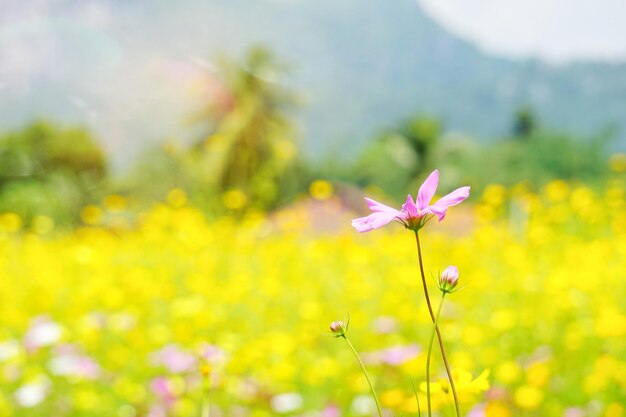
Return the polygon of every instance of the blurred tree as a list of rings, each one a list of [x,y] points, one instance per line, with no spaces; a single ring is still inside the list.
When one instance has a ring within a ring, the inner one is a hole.
[[[611,137],[604,133],[582,138],[559,132],[539,130],[521,140],[504,139],[488,145],[482,145],[470,142],[465,144],[459,143],[456,149],[450,143],[439,156],[443,168],[460,172],[468,179],[467,183],[476,191],[491,183],[497,183],[509,186],[522,182],[538,187],[554,179],[561,179],[571,181],[583,181],[589,184],[603,184],[609,173],[607,161],[608,157],[607,146]]]
[[[217,75],[211,74],[206,83],[211,83],[212,94],[203,110],[193,117],[195,125],[208,130],[203,139],[189,146],[169,140],[162,149],[152,149],[140,162],[128,180],[126,186],[134,195],[160,199],[175,186],[185,189],[193,202],[213,214],[219,214],[225,210],[242,214],[250,209],[268,210],[290,200],[300,185],[300,165],[295,130],[290,121],[291,112],[295,106],[294,95],[278,82],[283,72],[275,57],[267,50],[261,47],[252,47],[240,62],[229,59],[222,59]]]
[[[431,117],[415,117],[409,120],[401,127],[400,132],[408,141],[418,157],[418,161],[411,175],[417,175],[427,170],[431,163],[431,155],[438,144],[442,128],[439,120]]]
[[[417,177],[432,167],[432,155],[439,141],[441,130],[441,124],[437,119],[423,116],[416,116],[403,123],[396,129],[385,132],[365,148],[353,167],[347,168],[344,180],[353,181],[362,186],[373,185],[379,187],[392,196],[397,197],[405,196],[407,190],[416,184]]]
[[[376,186],[391,196],[400,197],[404,194],[418,163],[418,155],[404,135],[389,132],[382,135],[365,148],[354,165],[346,168],[346,175],[343,179],[349,182],[354,182],[361,187],[370,186]]]
[[[94,199],[107,173],[104,153],[93,139],[85,130],[78,128],[62,129],[49,123],[39,121],[27,126],[21,130],[0,135],[0,211],[10,211],[19,214],[27,222],[36,215],[46,215],[51,217],[58,223],[71,223],[77,219],[80,208]]]
[[[294,95],[278,82],[282,69],[275,58],[267,49],[258,46],[250,49],[241,63],[225,60],[222,64],[223,83],[231,96],[227,108],[217,109],[212,105],[206,115],[213,121],[213,132],[196,149],[197,159],[203,163],[207,163],[214,175],[207,177],[214,179],[217,190],[225,196],[224,203],[231,209],[240,210],[248,208],[269,209],[274,207],[294,191],[298,149],[295,142],[295,131],[289,120],[289,113],[295,105]]]
[[[512,128],[512,133],[513,137],[519,139],[523,138],[527,138],[537,131],[537,123],[536,118],[531,108],[527,106],[524,106],[517,110]]]

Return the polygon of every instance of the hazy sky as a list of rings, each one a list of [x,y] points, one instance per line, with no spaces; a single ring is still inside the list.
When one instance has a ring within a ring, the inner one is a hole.
[[[179,135],[188,115],[204,102],[207,92],[198,88],[209,64],[198,57],[207,57],[217,48],[228,49],[237,39],[237,30],[248,26],[233,10],[264,8],[263,3],[281,3],[295,8],[301,3],[319,6],[312,0],[0,0],[0,125],[5,129],[42,116],[65,122],[85,124],[101,136],[110,154],[126,156],[147,140],[155,141]],[[618,59],[626,60],[626,0],[408,0],[421,4],[428,14],[448,29],[491,53],[520,57],[537,57],[556,62],[585,58]],[[382,3],[402,0],[362,0]]]
[[[586,58],[626,60],[626,0],[417,0],[430,15],[451,31],[479,45],[484,51],[518,57],[540,57],[551,62],[560,62]]]

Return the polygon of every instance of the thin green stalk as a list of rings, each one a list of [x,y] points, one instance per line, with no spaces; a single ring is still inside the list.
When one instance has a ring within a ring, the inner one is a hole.
[[[376,393],[367,371],[356,350],[345,334],[341,336],[343,337],[354,354],[365,376],[370,388],[378,410],[379,417],[383,417],[382,409]]]
[[[415,397],[418,409],[418,417],[421,417],[421,409],[419,400],[417,390],[414,383],[412,379],[411,378],[411,383]]]
[[[457,417],[461,417],[459,402],[457,393],[445,351],[442,337],[438,327],[435,321],[435,317],[430,300],[423,265],[421,247],[418,231],[415,231],[416,243],[417,247],[419,264],[420,270],[424,293],[430,316],[431,316],[431,320],[435,325],[435,330],[437,334],[439,344],[444,364],[454,399],[456,415]]]
[[[211,385],[210,373],[208,373],[204,376],[203,397],[201,413],[201,417],[210,417],[210,383]]]
[[[445,297],[445,292],[442,292],[442,297],[436,314],[435,321],[431,335],[428,348],[427,359],[426,372],[427,394],[428,416],[431,417],[431,402],[430,379],[430,363],[433,343],[441,312]]]
[[[205,395],[202,408],[201,417],[209,417],[210,415],[210,406],[209,402],[208,395]]]

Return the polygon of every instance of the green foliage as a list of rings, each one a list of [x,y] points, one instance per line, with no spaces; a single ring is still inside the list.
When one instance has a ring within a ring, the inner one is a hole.
[[[587,138],[577,138],[564,133],[545,131],[536,131],[522,140],[504,139],[490,145],[480,145],[470,142],[460,142],[448,145],[438,151],[442,166],[450,167],[452,171],[465,172],[466,180],[476,187],[481,188],[490,183],[509,185],[521,182],[526,182],[538,187],[554,179],[581,181],[589,183],[601,182],[608,176],[607,151],[608,136],[600,135]]]
[[[398,134],[389,134],[379,138],[364,150],[352,169],[357,184],[361,186],[374,185],[384,190],[391,195],[397,195],[411,180],[412,175],[418,163],[418,156],[405,137]]]
[[[106,176],[106,168],[104,154],[97,144],[86,131],[78,128],[63,129],[46,122],[35,122],[23,129],[0,136],[0,212],[13,212],[19,214],[27,223],[36,215],[45,215],[51,217],[56,223],[69,224],[77,220],[80,209],[86,204],[94,200],[102,183]]]
[[[362,187],[367,186],[377,186],[388,194],[395,197],[401,197],[406,195],[406,190],[415,184],[416,178],[433,166],[432,157],[440,139],[441,125],[437,119],[426,117],[414,117],[401,124],[398,129],[385,132],[369,144],[352,164],[331,163],[330,175],[343,180],[354,183]]]
[[[441,123],[437,119],[429,117],[414,117],[405,123],[401,128],[400,133],[409,143],[419,158],[418,168],[424,168],[428,166],[432,151],[438,144],[441,133]]]
[[[482,144],[467,138],[451,137],[440,141],[441,124],[434,118],[416,117],[403,124],[398,130],[384,133],[374,140],[352,161],[344,164],[330,158],[321,165],[318,175],[362,186],[376,186],[394,199],[405,197],[407,190],[416,191],[424,174],[435,168],[445,170],[446,175],[442,180],[442,191],[457,183],[467,183],[477,191],[491,183],[510,185],[524,181],[538,187],[554,179],[581,181],[589,183],[602,183],[609,174],[607,162],[609,135],[601,134],[585,138],[575,137],[569,134],[541,129],[530,109],[522,109],[517,113],[514,125],[516,136],[502,139],[490,144]]]
[[[186,178],[184,170],[184,158],[188,149],[168,141],[162,146],[157,146],[147,149],[138,159],[129,174],[122,178],[118,187],[122,194],[130,194],[136,200],[142,204],[149,202],[161,201],[170,190],[177,187],[184,187],[191,181]]]
[[[608,153],[607,148],[610,138],[610,132],[599,134],[589,137],[578,137],[562,132],[548,130],[540,125],[537,117],[530,107],[522,107],[515,114],[512,129],[512,137],[502,139],[490,144],[482,144],[472,141],[456,141],[448,142],[437,150],[437,157],[441,162],[441,166],[453,173],[452,178],[460,179],[472,185],[478,190],[491,183],[497,183],[509,186],[522,182],[538,187],[554,179],[592,183],[603,183],[609,173],[607,159]]]

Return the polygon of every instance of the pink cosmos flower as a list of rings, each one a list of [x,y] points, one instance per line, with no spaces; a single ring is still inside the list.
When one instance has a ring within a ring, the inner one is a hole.
[[[459,188],[446,195],[433,204],[430,204],[437,188],[439,177],[439,173],[436,169],[428,177],[419,189],[416,202],[409,194],[406,201],[399,210],[392,208],[371,199],[365,198],[368,206],[372,213],[368,216],[352,220],[352,226],[359,232],[367,232],[381,227],[394,220],[401,222],[407,228],[411,230],[418,230],[423,227],[427,220],[433,216],[437,216],[438,220],[442,221],[445,217],[448,207],[456,205],[463,201],[469,196],[470,188],[467,186]]]

